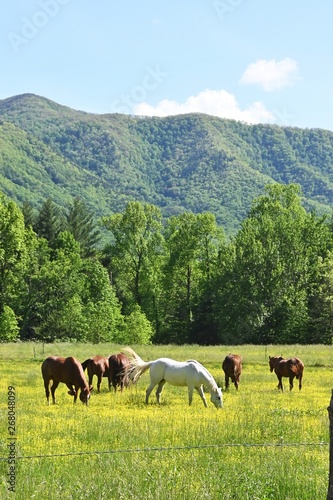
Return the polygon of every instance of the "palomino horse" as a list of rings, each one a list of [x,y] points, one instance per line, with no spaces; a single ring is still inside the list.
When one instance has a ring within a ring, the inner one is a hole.
[[[299,391],[302,387],[302,378],[303,374],[304,366],[303,362],[298,358],[294,358],[286,359],[280,356],[280,357],[275,356],[273,357],[269,357],[269,364],[271,372],[275,371],[277,377],[279,382],[277,387],[283,391],[282,377],[289,377],[290,391],[293,389],[293,379],[296,377],[299,381]]]
[[[119,386],[122,393],[124,386],[129,386],[129,374],[131,366],[130,359],[123,353],[119,353],[110,356],[108,360],[109,366],[108,377],[109,385],[109,389],[112,385],[116,393],[117,386]]]
[[[52,381],[51,391],[53,403],[54,405],[56,403],[55,396],[55,391],[60,382],[66,384],[69,390],[68,394],[74,396],[74,403],[76,402],[79,390],[80,388],[80,400],[87,405],[90,397],[90,389],[86,380],[84,374],[81,364],[78,360],[73,357],[68,357],[66,358],[54,356],[49,356],[42,364],[41,369],[44,382],[45,391],[48,403],[49,403],[50,392],[49,387],[51,379]]]
[[[229,377],[231,380],[234,384],[237,391],[239,385],[241,373],[242,373],[242,360],[240,356],[236,354],[230,354],[225,357],[222,364],[222,368],[225,374],[225,385],[226,391],[229,387]]]
[[[198,392],[206,408],[208,406],[203,389],[203,385],[210,391],[211,399],[216,408],[222,408],[223,404],[222,391],[217,385],[212,375],[198,361],[190,360],[183,362],[176,361],[168,358],[160,358],[156,360],[145,362],[130,348],[125,349],[132,358],[131,360],[132,368],[130,377],[134,383],[138,380],[143,373],[150,368],[150,384],[146,392],[146,404],[148,404],[149,397],[154,387],[157,385],[156,395],[157,401],[159,404],[163,385],[167,382],[175,386],[188,386],[189,406],[192,402],[194,388]]]
[[[97,390],[100,394],[100,388],[103,377],[109,377],[109,358],[101,356],[96,356],[85,360],[82,364],[83,371],[87,368],[87,372],[89,381],[89,385],[91,386],[94,374],[96,375],[98,380],[97,385]]]

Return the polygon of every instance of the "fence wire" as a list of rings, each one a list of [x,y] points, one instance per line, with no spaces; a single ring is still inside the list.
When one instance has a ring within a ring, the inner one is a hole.
[[[74,452],[37,455],[17,456],[16,455],[15,460],[39,459],[50,458],[80,456],[89,456],[96,455],[137,453],[154,452],[161,452],[184,451],[193,450],[216,449],[231,447],[247,447],[251,448],[258,447],[274,447],[278,448],[303,447],[312,447],[329,446],[329,442],[307,443],[282,443],[227,443],[211,445],[207,445],[167,447],[153,447],[137,448],[113,450],[80,451]],[[7,461],[9,457],[0,457],[0,461]]]

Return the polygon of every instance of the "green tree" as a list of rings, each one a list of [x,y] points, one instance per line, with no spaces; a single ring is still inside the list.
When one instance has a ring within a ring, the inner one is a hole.
[[[186,212],[178,216],[171,217],[167,222],[165,232],[166,253],[163,284],[164,328],[161,334],[160,341],[169,341],[178,343],[191,342],[205,343],[204,338],[211,322],[210,311],[211,304],[207,301],[204,307],[204,292],[207,288],[207,284],[216,272],[216,265],[220,246],[224,240],[223,231],[217,227],[215,217],[209,213],[196,215],[190,212]],[[199,332],[198,325],[199,323],[203,331]]]
[[[333,338],[333,253],[329,251],[326,260],[318,256],[318,271],[310,289],[308,297],[309,319],[309,323],[308,332],[305,341],[311,344],[317,343],[332,344]]]
[[[35,227],[36,221],[36,216],[35,211],[33,207],[30,202],[25,201],[22,206],[22,213],[24,218],[25,226],[27,227],[31,226],[32,228]]]
[[[30,299],[25,306],[24,324],[28,336],[46,341],[52,341],[56,339],[98,342],[103,341],[112,341],[124,325],[120,307],[113,288],[110,283],[107,271],[96,259],[82,259],[80,255],[80,246],[71,233],[66,231],[59,234],[58,238],[54,242],[54,248],[45,253],[45,244],[38,246],[31,271],[33,271],[27,283],[27,295]]]
[[[25,230],[24,221],[22,213],[18,207],[14,202],[8,201],[0,192],[0,314],[2,314],[6,305],[9,307],[13,306],[19,295],[22,284],[22,279],[28,260],[27,245],[28,231]]]
[[[124,319],[121,312],[121,306],[116,296],[115,289],[110,282],[108,272],[97,260],[87,259],[82,262],[81,270],[81,274],[84,278],[83,287],[81,298],[83,306],[83,313],[87,327],[87,332],[86,340],[93,343],[104,342],[114,342],[116,338],[123,343]]]
[[[136,305],[128,316],[125,317],[125,321],[124,330],[120,336],[116,340],[123,343],[130,344],[136,344],[145,345],[150,344],[153,334],[153,330],[152,326],[150,322],[142,311],[138,305]]]
[[[136,305],[140,307],[150,321],[158,328],[158,308],[157,304],[160,262],[163,244],[161,214],[160,210],[155,206],[138,202],[129,202],[124,212],[103,218],[102,225],[112,233],[113,240],[107,250],[109,271],[117,291],[117,295],[122,303],[124,312],[127,316],[132,312]]]
[[[60,210],[54,202],[49,198],[43,203],[43,204],[40,210],[35,223],[34,229],[39,237],[45,238],[48,242],[50,246],[52,246],[60,232],[65,229],[65,222]]]
[[[252,342],[257,343],[281,343],[304,342],[307,337],[308,325],[308,305],[309,287],[313,284],[316,273],[316,263],[320,254],[325,255],[328,241],[323,235],[323,222],[313,214],[308,214],[301,205],[300,189],[295,185],[284,186],[276,184],[266,187],[268,194],[255,200],[248,216],[235,239],[235,249],[233,265],[222,277],[225,293],[221,289],[220,307],[222,311],[229,310],[228,315],[221,318],[221,330],[233,335],[234,343]]]
[[[82,257],[88,257],[96,254],[96,247],[101,238],[100,232],[95,223],[93,213],[88,209],[83,201],[78,198],[75,198],[72,205],[69,210],[67,217],[67,228],[73,235],[76,241],[80,243]]]
[[[16,316],[13,310],[9,306],[5,305],[1,314],[0,315],[0,342],[9,342],[17,340],[19,333],[19,328]]]

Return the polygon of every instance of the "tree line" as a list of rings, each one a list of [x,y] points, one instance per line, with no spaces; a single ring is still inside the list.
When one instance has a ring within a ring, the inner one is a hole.
[[[4,341],[33,339],[45,341],[67,340],[89,342],[204,344],[331,343],[333,327],[333,218],[304,210],[300,187],[295,184],[286,185],[274,184],[266,187],[265,194],[256,199],[236,235],[228,239],[212,213],[184,212],[164,220],[159,208],[151,204],[130,201],[123,212],[103,217],[96,223],[92,213],[80,199],[75,199],[66,212],[61,212],[51,199],[46,200],[37,214],[27,202],[22,207],[0,194],[0,339]]]

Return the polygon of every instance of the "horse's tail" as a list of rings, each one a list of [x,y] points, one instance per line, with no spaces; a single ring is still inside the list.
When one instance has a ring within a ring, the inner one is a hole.
[[[131,367],[129,371],[129,377],[132,382],[132,383],[136,383],[144,372],[148,370],[153,362],[153,360],[147,362],[143,361],[141,357],[132,349],[129,347],[127,347],[122,350],[129,355],[130,359]]]
[[[302,386],[302,379],[303,375],[304,365],[301,361],[299,368],[299,371],[297,376],[296,377],[299,381],[299,390],[301,390]]]
[[[85,371],[89,364],[90,364],[91,360],[90,358],[86,360],[82,363],[81,363],[83,371]]]

